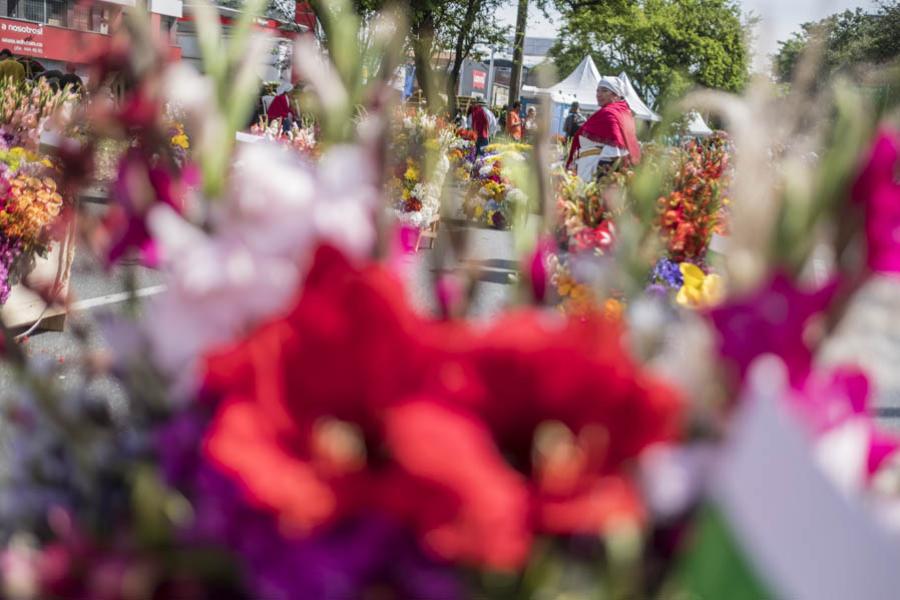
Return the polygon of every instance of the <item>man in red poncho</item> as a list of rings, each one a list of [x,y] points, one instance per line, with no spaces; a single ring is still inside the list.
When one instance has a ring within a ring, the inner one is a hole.
[[[471,122],[471,127],[476,135],[476,155],[479,156],[483,154],[484,147],[488,146],[489,128],[489,119],[484,108],[483,101],[480,100],[469,107],[469,114]]]
[[[597,102],[601,108],[588,119],[575,134],[566,164],[567,168],[575,167],[580,177],[586,180],[592,179],[598,164],[602,162],[611,162],[617,159],[621,159],[631,165],[639,164],[641,157],[641,150],[637,139],[634,118],[625,97],[627,93],[625,83],[619,77],[602,77],[597,86]]]

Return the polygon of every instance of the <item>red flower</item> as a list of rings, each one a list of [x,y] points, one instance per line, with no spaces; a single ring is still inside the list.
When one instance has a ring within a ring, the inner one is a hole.
[[[678,406],[671,392],[640,374],[619,346],[620,330],[600,317],[568,322],[533,310],[507,316],[485,331],[457,321],[433,321],[417,316],[407,304],[402,288],[387,271],[374,266],[358,271],[333,249],[321,248],[294,310],[208,361],[207,388],[219,398],[218,412],[205,438],[205,450],[212,461],[239,481],[251,502],[277,513],[287,533],[300,534],[355,514],[374,510],[389,513],[417,531],[423,547],[445,558],[497,568],[517,568],[527,557],[533,532],[600,532],[615,519],[641,517],[638,496],[623,475],[622,466],[648,445],[676,434]]]

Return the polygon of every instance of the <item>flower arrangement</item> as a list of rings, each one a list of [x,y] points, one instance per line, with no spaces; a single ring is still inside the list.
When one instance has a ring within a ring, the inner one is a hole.
[[[724,210],[728,203],[726,195],[731,179],[729,164],[729,140],[724,134],[718,133],[702,141],[691,140],[682,148],[676,149],[673,160],[674,166],[670,194],[659,199],[662,231],[670,258],[680,261],[702,262],[714,233],[722,233],[726,225]]]
[[[59,190],[56,178],[58,174],[48,157],[37,154],[39,140],[45,124],[70,98],[66,92],[55,92],[44,82],[37,83],[27,82],[17,83],[7,80],[0,83],[0,128],[3,134],[0,143],[0,241],[0,304],[6,303],[13,285],[29,271],[36,256],[46,256],[55,234],[54,223],[62,212],[64,200]]]
[[[397,112],[393,121],[390,155],[392,159],[392,175],[387,184],[389,198],[392,202],[390,210],[397,222],[413,226],[421,230],[431,226],[440,218],[441,200],[445,178],[451,167],[450,153],[456,138],[452,130],[441,120],[422,110]]]
[[[254,124],[250,130],[252,134],[261,136],[270,141],[275,141],[283,144],[297,152],[302,156],[315,159],[318,155],[315,129],[314,125],[307,123],[299,124],[293,121],[290,131],[284,132],[281,121],[275,121],[267,125],[263,124]]]
[[[486,147],[486,154],[475,161],[470,184],[463,202],[463,210],[468,220],[496,229],[507,229],[512,226],[515,214],[525,205],[527,198],[523,192],[515,186],[508,171],[509,163],[522,163],[525,159],[523,152],[531,147],[524,144],[493,144]]]
[[[474,131],[463,128],[458,128],[454,139],[450,144],[448,155],[455,180],[459,182],[469,182],[476,157],[476,135]]]

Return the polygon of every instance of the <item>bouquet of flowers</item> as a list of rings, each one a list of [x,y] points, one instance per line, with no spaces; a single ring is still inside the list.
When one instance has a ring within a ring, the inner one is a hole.
[[[391,200],[391,213],[398,222],[422,229],[429,227],[440,218],[441,202],[445,178],[452,164],[448,155],[456,138],[452,130],[441,120],[422,110],[397,112],[393,122],[390,153],[392,164],[392,177],[387,181],[388,193]]]
[[[730,160],[730,142],[725,134],[718,133],[702,141],[691,140],[684,147],[676,149],[673,159],[674,169],[670,185],[672,192],[660,198],[661,226],[670,258],[679,261],[703,262],[713,234],[724,232],[726,224],[724,211],[728,204],[727,193],[731,179]]]
[[[475,161],[476,148],[475,144],[476,140],[476,135],[474,131],[462,128],[457,128],[454,140],[450,143],[448,156],[456,181],[461,182],[467,182],[471,179],[471,174]]]
[[[527,198],[523,192],[514,185],[507,170],[509,163],[522,163],[525,159],[523,152],[531,147],[523,144],[494,144],[486,147],[486,154],[475,161],[468,190],[463,202],[463,210],[468,220],[496,229],[507,229],[512,226],[514,214],[527,203]]]
[[[285,132],[280,121],[276,121],[267,125],[255,124],[251,127],[251,134],[262,136],[269,141],[274,141],[285,145],[303,156],[311,158],[317,157],[317,149],[315,127],[309,123],[300,124],[293,122],[290,131]]]
[[[42,132],[47,121],[64,107],[70,97],[64,92],[54,92],[47,83],[15,82],[8,79],[0,83],[0,144],[0,305],[8,300],[11,289],[30,269],[36,256],[46,256],[50,246],[60,231],[54,226],[63,209],[64,200],[58,188],[57,171],[50,159],[37,153]]]

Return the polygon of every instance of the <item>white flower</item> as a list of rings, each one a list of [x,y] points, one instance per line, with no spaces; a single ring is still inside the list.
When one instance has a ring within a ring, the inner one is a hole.
[[[369,156],[356,147],[336,147],[326,154],[317,168],[271,144],[261,143],[242,148],[234,171],[233,188],[214,217],[214,231],[209,235],[191,225],[164,205],[153,209],[148,224],[162,251],[164,267],[169,273],[168,290],[147,304],[146,331],[156,364],[175,379],[181,392],[190,392],[198,359],[216,345],[227,343],[255,324],[287,308],[293,298],[316,245],[322,241],[333,243],[351,256],[366,256],[375,240],[371,216],[378,198]]]

